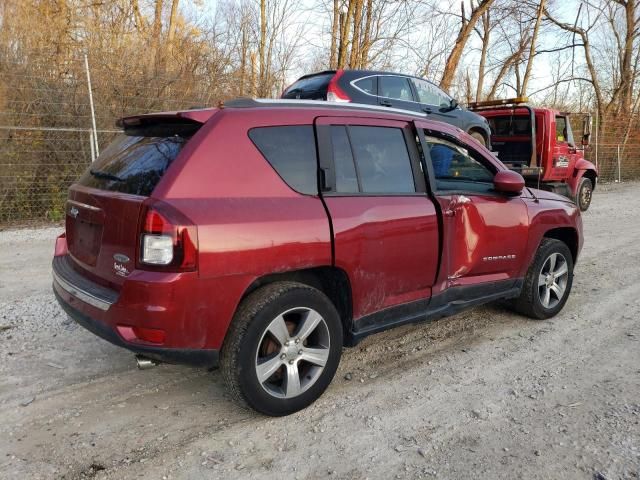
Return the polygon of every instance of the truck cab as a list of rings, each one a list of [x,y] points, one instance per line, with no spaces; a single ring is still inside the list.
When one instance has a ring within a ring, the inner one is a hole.
[[[582,211],[586,211],[590,205],[592,193],[596,185],[598,174],[596,167],[584,158],[584,150],[588,147],[591,127],[591,119],[589,114],[572,114],[548,108],[535,108],[526,104],[527,98],[500,100],[472,103],[469,108],[488,119],[491,130],[491,143],[494,153],[507,167],[520,173],[525,179],[528,186],[555,192],[570,198],[576,202]],[[575,123],[579,118],[582,123],[582,133],[577,142],[571,125],[572,118]]]

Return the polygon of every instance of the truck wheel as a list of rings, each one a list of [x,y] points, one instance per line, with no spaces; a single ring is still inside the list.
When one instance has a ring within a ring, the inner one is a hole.
[[[555,316],[563,307],[566,302],[571,290],[573,277],[573,260],[571,252],[564,242],[554,239],[544,238],[537,251],[533,261],[528,270],[520,296],[513,304],[518,312],[535,319],[545,319]]]
[[[477,142],[486,147],[486,141],[484,136],[479,132],[475,131],[471,131],[470,133],[469,131],[469,135],[474,138]]]
[[[317,289],[294,282],[277,282],[261,288],[249,295],[241,304],[230,327],[221,352],[220,363],[222,373],[233,398],[267,415],[280,416],[291,414],[308,406],[321,396],[332,380],[339,363],[343,342],[342,326],[338,312],[330,300]]]
[[[591,202],[593,189],[593,184],[591,179],[583,177],[580,181],[577,191],[577,204],[581,211],[586,211],[589,207]]]

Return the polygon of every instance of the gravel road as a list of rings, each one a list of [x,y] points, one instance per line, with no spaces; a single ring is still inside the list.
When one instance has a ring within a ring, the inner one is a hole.
[[[166,365],[142,372],[135,368],[133,355],[96,337],[67,319],[55,302],[50,287],[50,258],[58,228],[0,232],[0,468],[0,478],[128,478],[405,479],[423,478],[640,479],[640,183],[604,186],[596,191],[591,210],[584,215],[586,243],[576,269],[573,292],[563,312],[551,321],[531,321],[496,306],[481,307],[428,325],[408,326],[371,337],[354,349],[346,349],[333,385],[314,406],[286,418],[267,418],[237,407],[228,399],[219,373]]]

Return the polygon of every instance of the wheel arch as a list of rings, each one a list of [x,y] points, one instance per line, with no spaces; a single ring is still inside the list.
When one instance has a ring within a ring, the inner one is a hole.
[[[586,170],[585,170],[583,174],[583,178],[587,178],[591,180],[592,186],[592,190],[595,190],[597,183],[597,178],[598,176],[595,170],[590,169]]]
[[[256,278],[247,288],[241,298],[239,304],[255,290],[271,283],[284,281],[295,282],[315,288],[326,294],[338,311],[342,323],[345,342],[350,338],[352,328],[352,303],[351,284],[348,275],[343,269],[333,266],[320,266],[310,268],[269,274]]]
[[[548,230],[544,233],[543,238],[549,238],[559,240],[566,244],[571,252],[574,265],[577,260],[579,246],[579,242],[577,230],[572,227],[559,227]]]
[[[467,130],[467,132],[470,136],[473,133],[479,133],[484,138],[486,146],[487,145],[489,145],[490,140],[489,135],[485,128],[479,125],[471,125]]]

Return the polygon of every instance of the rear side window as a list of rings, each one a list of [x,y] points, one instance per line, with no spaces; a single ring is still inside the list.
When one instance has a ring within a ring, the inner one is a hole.
[[[253,128],[249,132],[249,137],[258,149],[285,182],[292,188],[300,193],[314,195],[318,194],[317,177],[317,163],[315,141],[313,127],[308,125],[300,126],[281,126]]]
[[[377,86],[376,77],[367,77],[354,82],[355,86],[366,93],[372,95],[377,95]]]
[[[333,156],[336,174],[336,191],[343,193],[359,193],[359,186],[350,144],[345,126],[331,126],[331,138],[333,150]]]
[[[143,196],[149,196],[169,166],[178,155],[188,139],[180,136],[158,137],[128,136],[123,134],[119,136],[101,153],[99,157],[82,176],[78,181],[80,185],[103,190],[114,191]]]
[[[412,193],[416,191],[410,159],[403,132],[401,128],[361,126],[349,126],[348,130],[361,192],[366,193],[389,193],[393,194]],[[342,179],[346,184],[353,184],[349,179]],[[336,176],[340,173],[336,164]],[[340,183],[337,177],[336,181],[337,187]]]
[[[285,92],[282,94],[282,98],[295,98],[311,92],[326,91],[327,88],[330,81],[335,74],[336,73],[330,73],[322,74],[300,79],[287,88]]]
[[[408,79],[404,77],[394,76],[380,76],[378,80],[380,84],[379,88],[380,92],[380,96],[388,98],[410,101],[413,101],[413,97],[410,85]]]

